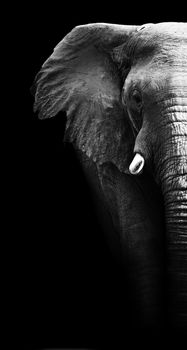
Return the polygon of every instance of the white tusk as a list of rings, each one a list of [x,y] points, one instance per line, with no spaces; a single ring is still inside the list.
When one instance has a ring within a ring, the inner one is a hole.
[[[138,153],[136,153],[129,167],[129,170],[132,175],[139,175],[141,172],[144,166],[145,162],[144,158],[143,157],[143,156]]]

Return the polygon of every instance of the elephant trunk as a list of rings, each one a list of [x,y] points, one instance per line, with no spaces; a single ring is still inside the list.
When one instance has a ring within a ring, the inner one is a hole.
[[[178,174],[168,177],[164,184],[165,190],[164,189],[165,210],[167,239],[168,268],[169,306],[169,318],[171,321],[173,326],[187,326],[187,180],[185,179],[187,175],[182,172]],[[172,166],[176,171],[177,167],[176,161],[174,161]],[[178,160],[179,163],[184,161],[183,157],[179,157]]]
[[[187,327],[187,112],[186,107],[176,106],[178,107],[171,107],[169,113],[162,114],[162,123],[161,128],[163,128],[161,133],[162,137],[158,147],[155,160],[158,165],[157,179],[161,185],[164,198],[166,225],[166,234],[168,286],[168,307],[169,321],[173,327]]]

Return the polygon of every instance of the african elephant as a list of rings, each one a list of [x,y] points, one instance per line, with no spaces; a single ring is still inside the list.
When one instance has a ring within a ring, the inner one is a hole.
[[[163,315],[166,315],[166,325],[185,328],[187,324],[187,23],[163,23],[138,26],[99,23],[76,26],[57,46],[52,54],[43,65],[35,80],[35,96],[34,111],[39,111],[39,119],[52,118],[60,111],[65,111],[67,116],[65,139],[73,144],[92,187],[96,191],[99,213],[103,207],[109,214],[113,226],[109,229],[112,241],[116,243],[124,263],[128,266],[132,293],[142,324],[159,326]]]

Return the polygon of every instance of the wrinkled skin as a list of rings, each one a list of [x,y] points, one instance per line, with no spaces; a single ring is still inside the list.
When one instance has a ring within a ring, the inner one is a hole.
[[[140,322],[146,325],[160,326],[164,310],[164,295],[166,295],[168,309],[166,318],[169,325],[187,329],[187,116],[187,23],[161,23],[142,26],[122,26],[106,24],[95,24],[77,27],[59,44],[52,55],[44,64],[36,79],[35,110],[40,110],[39,118],[53,117],[61,110],[67,111],[66,139],[74,144],[89,180],[97,195],[99,208],[104,205],[111,217],[113,228],[110,235],[117,248],[117,255],[122,257],[123,263],[129,267],[133,298],[137,305]]]

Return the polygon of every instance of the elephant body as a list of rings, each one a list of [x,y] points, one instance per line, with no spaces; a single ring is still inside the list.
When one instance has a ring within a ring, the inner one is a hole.
[[[44,64],[35,81],[35,110],[39,110],[39,118],[50,118],[62,110],[66,111],[67,117],[65,140],[73,143],[87,178],[95,195],[96,206],[107,235],[117,256],[128,272],[132,299],[136,305],[137,315],[140,324],[147,326],[160,327],[164,326],[163,315],[166,315],[167,325],[187,329],[187,113],[187,23],[171,23],[149,24],[142,26],[130,26],[96,23],[76,27],[58,44],[53,53]]]
[[[164,294],[163,280],[165,271],[163,267],[165,263],[164,251],[165,247],[164,234],[164,219],[162,197],[161,193],[149,174],[144,173],[141,177],[137,178],[135,183],[133,178],[129,175],[123,174],[113,165],[109,163],[102,165],[98,171],[97,167],[82,153],[78,151],[80,161],[87,180],[92,190],[93,199],[98,217],[105,234],[111,253],[116,261],[123,267],[126,275],[126,282],[130,291],[130,300],[131,306],[136,315],[133,322],[134,326],[142,326],[157,327],[161,328],[163,324],[164,306]]]

